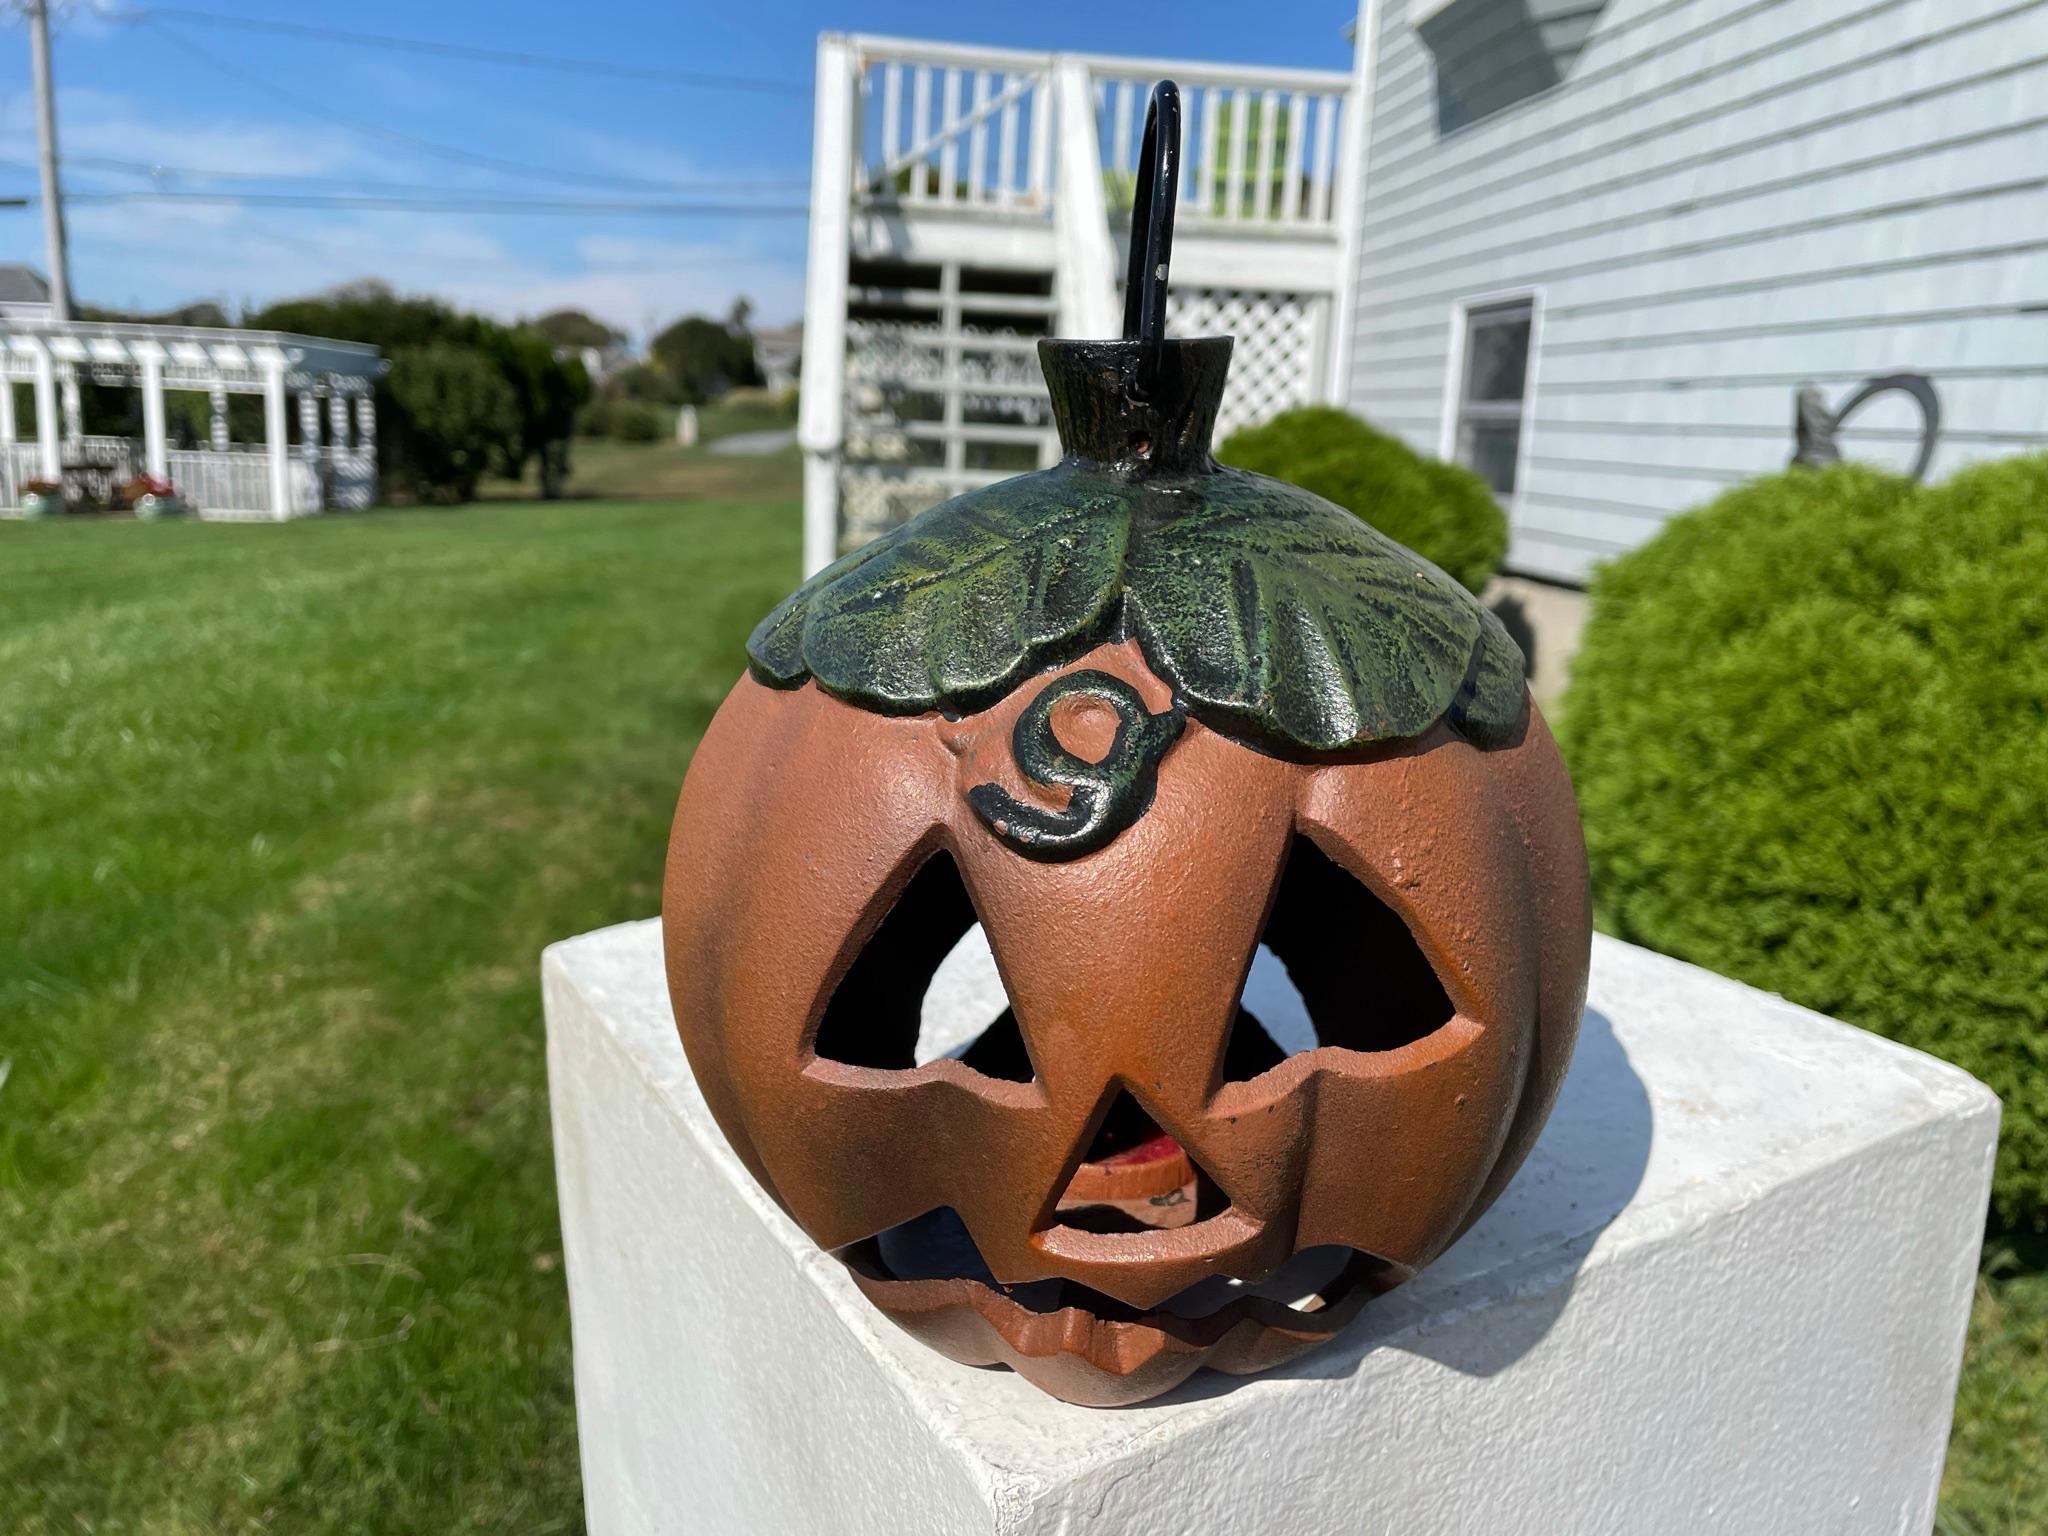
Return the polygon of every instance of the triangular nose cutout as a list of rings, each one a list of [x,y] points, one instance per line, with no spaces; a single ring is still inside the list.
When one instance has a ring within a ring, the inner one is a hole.
[[[1094,1137],[1056,1204],[1056,1223],[1090,1233],[1130,1233],[1181,1228],[1221,1213],[1230,1201],[1174,1137],[1164,1131],[1128,1090],[1120,1088],[1099,1121]]]

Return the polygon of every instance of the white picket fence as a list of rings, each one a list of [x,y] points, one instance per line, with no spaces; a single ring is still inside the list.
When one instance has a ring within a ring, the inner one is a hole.
[[[167,450],[168,478],[183,499],[202,517],[229,520],[273,520],[267,450],[260,444],[231,443],[224,448]],[[376,492],[375,450],[361,446],[320,447],[314,459],[295,448],[287,467],[291,498],[289,516],[309,515],[324,510],[362,510],[374,504]],[[65,450],[62,477],[68,493],[106,502],[112,490],[142,472],[143,444],[121,437],[87,436]],[[0,507],[18,507],[24,485],[43,478],[38,444],[17,442],[0,455]]]

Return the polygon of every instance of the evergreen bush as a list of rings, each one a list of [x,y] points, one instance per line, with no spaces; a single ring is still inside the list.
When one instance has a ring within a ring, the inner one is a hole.
[[[656,441],[663,436],[662,418],[653,406],[635,400],[622,400],[613,404],[609,420],[610,435],[620,442],[647,443]]]
[[[515,458],[521,420],[513,389],[481,349],[438,342],[424,346],[396,349],[383,384],[411,427],[403,439],[392,446],[384,463],[385,479],[418,500],[448,503],[472,500],[484,473]]]
[[[1505,555],[1508,535],[1506,517],[1486,484],[1468,470],[1424,457],[1393,436],[1381,433],[1359,418],[1330,406],[1291,409],[1258,427],[1239,431],[1226,440],[1217,454],[1223,463],[1292,482],[1354,513],[1378,531],[1418,552],[1475,593],[1485,586]]]
[[[1601,925],[1620,936],[1705,965],[1952,1061],[1987,1083],[2005,1102],[1993,1206],[2009,1228],[2048,1229],[2048,456],[1977,467],[1930,491],[1860,466],[1790,472],[1746,485],[1667,525],[1650,543],[1599,572],[1560,731],[1579,788]]]

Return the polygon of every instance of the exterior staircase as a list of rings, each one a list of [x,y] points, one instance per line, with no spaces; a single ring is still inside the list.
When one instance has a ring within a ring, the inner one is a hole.
[[[1121,320],[1120,282],[1146,97],[1154,80],[1172,77],[1183,90],[1185,132],[1168,333],[1236,335],[1237,348],[1219,432],[1263,420],[1293,405],[1342,398],[1350,295],[1342,274],[1355,269],[1357,133],[1345,110],[1348,74],[969,48],[894,39],[827,35],[819,42],[800,436],[805,453],[805,570],[810,573],[944,497],[1051,462],[1058,451],[1034,346],[1042,335],[1115,336]]]

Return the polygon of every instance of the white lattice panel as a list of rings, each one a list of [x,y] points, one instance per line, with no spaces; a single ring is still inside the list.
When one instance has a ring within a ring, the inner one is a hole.
[[[986,439],[980,428],[1051,430],[1050,405],[1032,338],[1014,331],[913,320],[868,319],[848,322],[845,373],[846,422],[841,475],[840,549],[853,549],[969,485],[1001,477],[1005,471],[976,470],[975,446]],[[948,398],[958,402],[950,417],[942,405]]]
[[[1185,288],[1168,293],[1167,334],[1184,338],[1229,335],[1236,337],[1228,382],[1215,436],[1219,444],[1239,427],[1257,425],[1290,408],[1316,401],[1320,393],[1315,375],[1324,305],[1316,296],[1289,293]]]
[[[887,532],[930,507],[967,488],[966,479],[993,480],[1001,475],[950,478],[940,472],[921,473],[914,470],[900,473],[849,466],[841,472],[841,529],[839,552],[844,554]]]
[[[848,321],[845,372],[847,423],[841,484],[841,549],[858,546],[965,486],[962,474],[944,469],[945,440],[974,436],[971,423],[950,427],[940,439],[913,437],[895,413],[915,397],[957,392],[968,420],[1049,427],[1048,403],[1035,351],[1014,345],[1014,334],[912,321]],[[1167,334],[1180,337],[1235,336],[1230,378],[1218,422],[1217,439],[1320,397],[1315,370],[1325,306],[1314,296],[1275,292],[1193,289],[1170,293]],[[995,385],[1001,394],[978,395],[975,385]]]
[[[883,320],[848,321],[846,328],[846,376],[850,383],[878,381],[939,386],[947,381],[946,354],[949,344],[958,346],[960,379],[967,384],[1019,385],[1042,389],[1043,379],[1034,348],[1016,345],[1020,337],[967,324],[950,333],[939,325]]]

